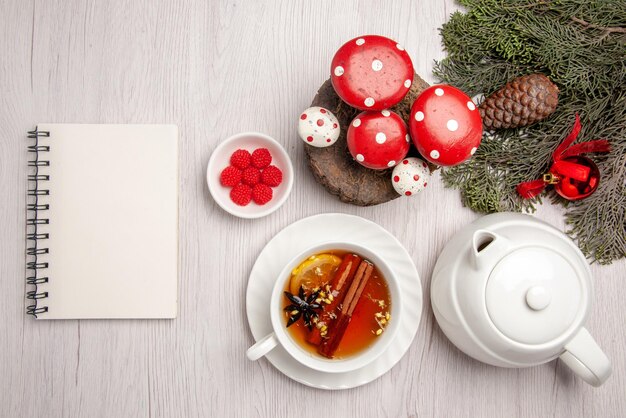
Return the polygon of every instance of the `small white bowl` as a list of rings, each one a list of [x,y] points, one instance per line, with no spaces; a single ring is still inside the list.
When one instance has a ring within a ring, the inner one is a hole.
[[[207,168],[207,182],[209,190],[213,198],[220,207],[231,214],[243,218],[251,219],[263,217],[277,210],[287,200],[293,185],[293,169],[291,161],[285,150],[276,140],[262,133],[250,132],[245,132],[230,137],[219,144],[213,152],[209,160]],[[230,199],[231,188],[222,186],[220,182],[220,174],[224,168],[230,165],[230,158],[233,152],[239,149],[245,149],[251,153],[258,148],[267,148],[272,156],[272,164],[278,167],[283,173],[282,183],[277,187],[273,187],[273,198],[266,205],[258,205],[252,201],[246,206],[239,206]]]

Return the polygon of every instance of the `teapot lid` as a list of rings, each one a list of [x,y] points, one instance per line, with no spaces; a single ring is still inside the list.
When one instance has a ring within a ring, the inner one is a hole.
[[[498,330],[507,337],[519,343],[535,345],[549,342],[577,329],[585,317],[588,295],[585,272],[581,271],[558,252],[546,247],[532,246],[517,249],[505,256],[495,265],[486,283],[485,298],[489,317]]]

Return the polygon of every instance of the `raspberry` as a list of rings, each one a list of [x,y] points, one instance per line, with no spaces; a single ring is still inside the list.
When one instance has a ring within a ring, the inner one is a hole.
[[[275,187],[281,184],[283,175],[281,170],[273,165],[271,165],[264,169],[261,175],[262,183],[263,183],[271,187]]]
[[[252,167],[248,167],[243,171],[242,176],[242,182],[250,186],[254,186],[260,182],[261,173],[260,172],[257,168]]]
[[[251,157],[252,165],[260,169],[268,167],[272,160],[272,156],[267,148],[258,148],[253,152]]]
[[[230,159],[231,165],[242,170],[250,166],[251,155],[247,150],[239,149],[232,154]]]
[[[228,166],[221,172],[220,177],[220,181],[223,186],[228,187],[233,187],[241,182],[242,174],[241,170],[237,169],[238,168],[232,166]]]
[[[271,200],[273,196],[273,192],[271,188],[264,184],[260,183],[255,186],[252,191],[252,200],[259,205],[263,205],[267,203]]]
[[[245,206],[249,204],[251,200],[252,194],[252,189],[250,186],[243,184],[239,184],[231,189],[230,196],[231,200],[236,204],[240,206]]]

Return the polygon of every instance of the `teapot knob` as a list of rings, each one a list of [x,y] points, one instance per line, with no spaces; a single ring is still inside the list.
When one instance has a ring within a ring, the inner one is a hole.
[[[528,306],[532,309],[536,311],[540,311],[548,307],[551,301],[551,293],[547,289],[542,286],[533,286],[527,291],[526,296],[526,302]]]

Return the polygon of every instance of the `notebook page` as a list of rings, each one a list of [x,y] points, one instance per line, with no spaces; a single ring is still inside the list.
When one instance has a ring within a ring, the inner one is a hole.
[[[176,125],[105,125],[39,124],[39,131],[50,131],[50,137],[39,140],[42,145],[50,144],[50,151],[44,156],[51,161],[44,171],[51,176],[45,187],[51,190],[44,203],[51,204],[47,215],[51,224],[42,226],[41,232],[49,232],[50,238],[42,243],[49,248],[49,254],[41,259],[49,263],[49,267],[39,273],[49,276],[49,283],[40,286],[50,295],[39,303],[48,306],[49,312],[39,315],[39,319],[82,318],[175,318],[177,313],[178,216],[178,135]]]

